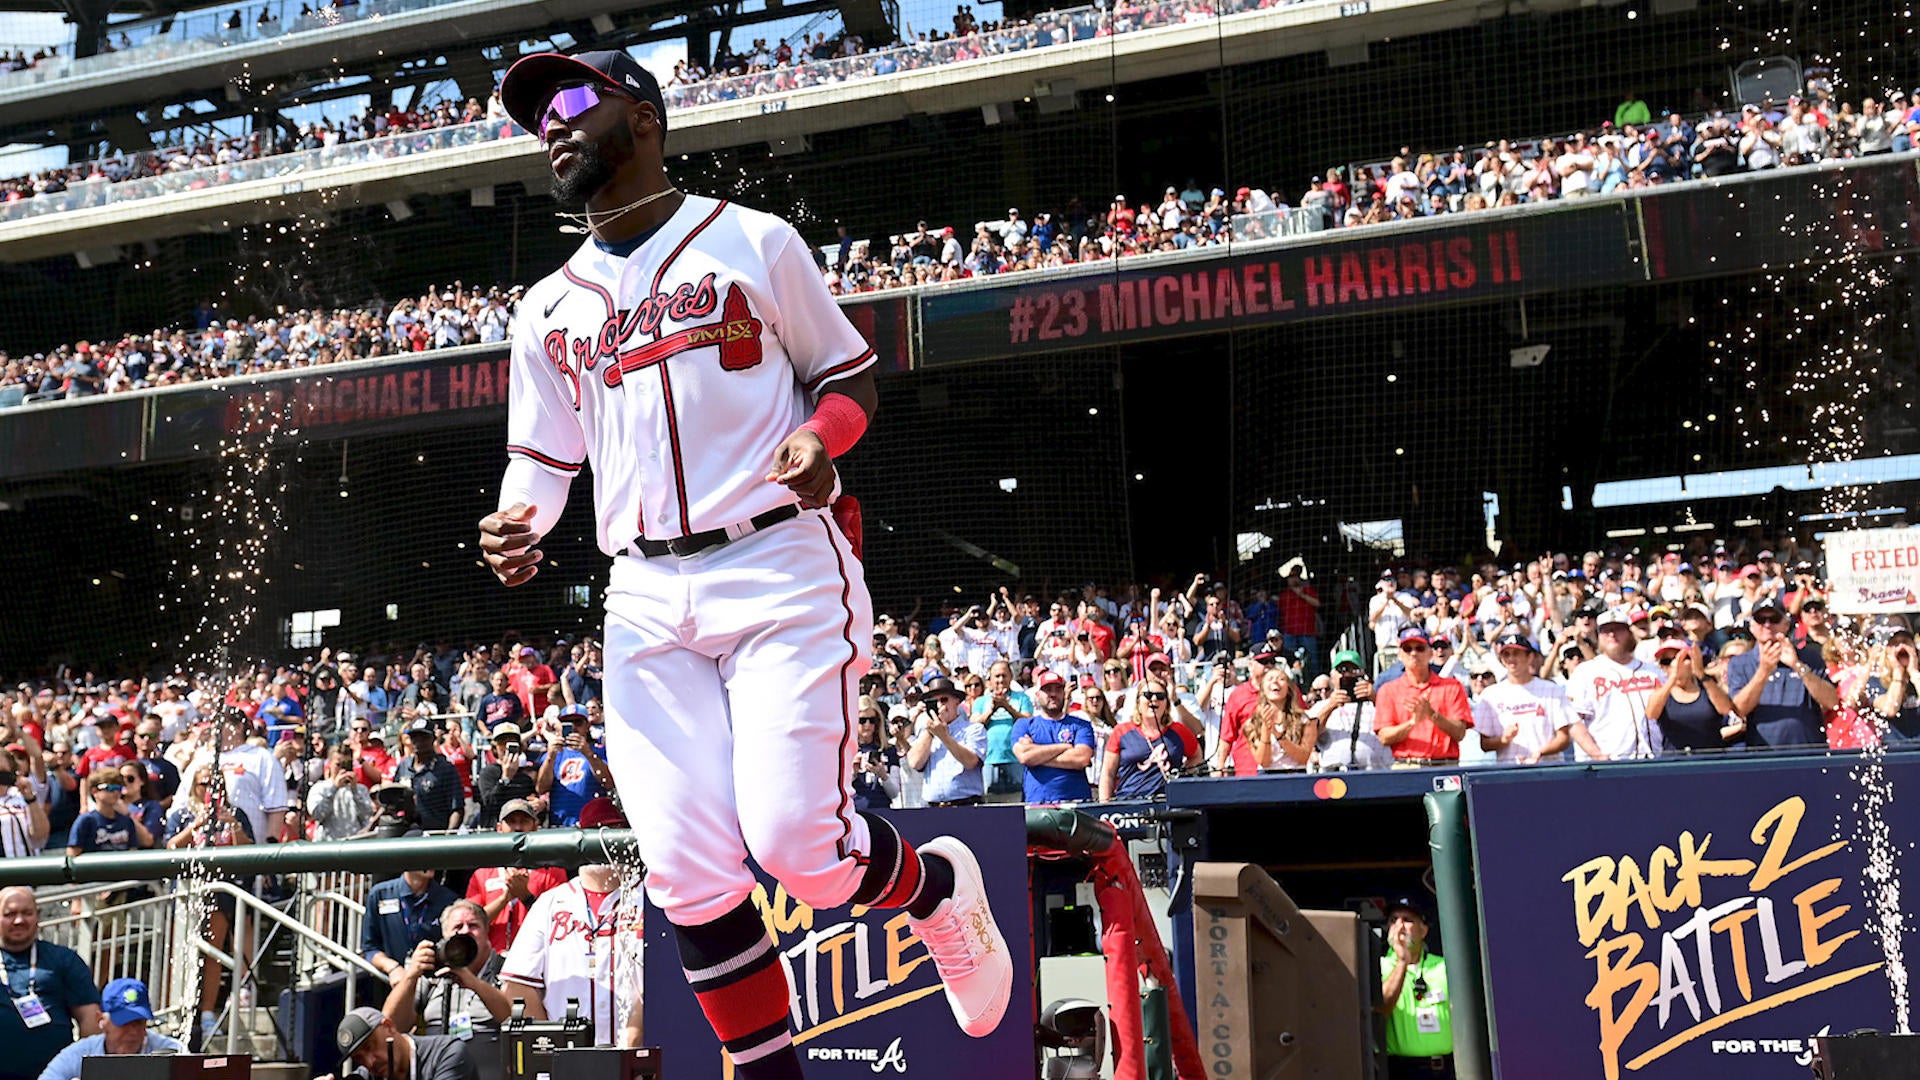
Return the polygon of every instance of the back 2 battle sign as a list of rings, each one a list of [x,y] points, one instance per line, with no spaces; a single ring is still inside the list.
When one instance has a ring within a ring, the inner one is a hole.
[[[1911,847],[1920,830],[1901,800],[1888,807],[1891,832],[1876,846],[1855,808],[1863,800],[1851,757],[1778,762],[1733,758],[1711,770],[1608,765],[1578,777],[1475,774],[1467,786],[1487,952],[1497,1075],[1508,1080],[1551,1076],[1565,1080],[1806,1077],[1813,1035],[1895,1026],[1889,980],[1869,893],[1878,886],[1868,872],[1876,847],[1914,863],[1900,868],[1911,895],[1920,895],[1920,863]],[[1894,792],[1920,800],[1920,764],[1893,759],[1885,767]]]
[[[763,874],[753,898],[776,943],[791,989],[789,1012],[795,1042],[809,1080],[890,1077],[949,1077],[961,1074],[992,1078],[1033,1076],[1035,1055],[1024,811],[1017,806],[928,809],[889,813],[890,820],[916,845],[940,835],[954,835],[972,850],[981,866],[990,902],[1014,960],[1014,990],[1006,1015],[995,1032],[976,1040],[958,1029],[925,946],[910,932],[905,911],[849,908],[816,911],[794,900]],[[650,904],[646,922],[645,1041],[661,1047],[669,1075],[729,1079],[733,1072],[683,976],[669,923]]]

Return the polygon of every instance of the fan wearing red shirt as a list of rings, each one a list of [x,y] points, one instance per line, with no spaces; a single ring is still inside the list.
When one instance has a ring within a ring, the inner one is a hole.
[[[1102,610],[1092,601],[1083,601],[1080,605],[1080,617],[1071,624],[1072,633],[1076,636],[1081,633],[1089,635],[1092,643],[1098,650],[1103,661],[1114,656],[1115,638],[1113,629],[1105,624]]]
[[[1375,732],[1398,761],[1458,761],[1458,742],[1472,726],[1471,709],[1464,687],[1455,679],[1438,675],[1430,666],[1431,649],[1428,635],[1419,627],[1408,627],[1399,637],[1399,650],[1406,673],[1376,690]]]
[[[531,646],[523,646],[519,651],[515,662],[508,666],[509,686],[521,699],[528,717],[540,717],[545,703],[545,688],[558,682],[550,667],[540,661],[538,650]],[[535,708],[536,695],[542,708]]]
[[[495,867],[476,870],[469,881],[466,898],[480,904],[490,920],[489,941],[496,952],[503,952],[510,947],[534,899],[547,890],[566,883],[568,879],[564,869],[556,867],[521,868],[517,867]],[[505,803],[495,829],[499,833],[531,833],[539,828],[536,811],[528,800],[516,799]]]
[[[136,760],[136,754],[132,747],[122,741],[123,725],[119,719],[109,714],[96,718],[93,723],[100,735],[100,744],[84,752],[76,766],[76,774],[84,778],[90,777],[95,769],[104,766],[118,766],[121,762]]]
[[[1280,654],[1280,644],[1270,639],[1255,644],[1248,655],[1249,671],[1247,680],[1236,685],[1228,692],[1223,714],[1222,731],[1228,722],[1233,723],[1236,730],[1243,730],[1259,702],[1258,686],[1268,665],[1277,661]]]
[[[354,766],[362,783],[371,788],[384,782],[393,774],[395,762],[384,746],[384,736],[379,732],[373,730],[369,720],[354,720],[351,726],[347,745],[354,753]]]

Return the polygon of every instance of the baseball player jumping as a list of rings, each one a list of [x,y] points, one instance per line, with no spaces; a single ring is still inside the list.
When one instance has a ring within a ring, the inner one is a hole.
[[[854,705],[873,616],[856,549],[827,508],[838,492],[834,461],[861,438],[876,404],[872,352],[829,296],[805,241],[779,217],[674,189],[663,167],[664,105],[657,81],[622,51],[527,55],[507,72],[500,91],[508,113],[547,146],[556,196],[592,234],[563,266],[525,294],[512,344],[508,461],[497,511],[480,521],[482,551],[504,584],[521,586],[537,574],[541,539],[560,518],[572,477],[592,461],[598,546],[614,560],[607,597],[605,680],[608,762],[640,840],[648,894],[674,926],[686,977],[742,1079],[800,1077],[788,1022],[788,980],[750,898],[749,854],[797,899],[819,910],[849,904],[903,909],[934,960],[959,1025],[977,1037],[996,1028],[1011,997],[1012,965],[972,853],[950,836],[914,847],[883,819],[853,810]]]

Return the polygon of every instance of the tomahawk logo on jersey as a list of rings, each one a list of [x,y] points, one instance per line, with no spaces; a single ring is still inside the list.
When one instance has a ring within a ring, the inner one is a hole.
[[[805,241],[778,216],[690,195],[656,235],[624,260],[587,241],[561,269],[529,290],[523,311],[549,313],[522,321],[513,341],[508,451],[568,477],[592,460],[599,547],[611,556],[640,536],[663,540],[734,525],[795,500],[791,490],[763,479],[782,441],[812,413],[814,397],[828,384],[874,364],[873,352],[827,292]],[[725,445],[731,453],[691,453],[689,447]]]

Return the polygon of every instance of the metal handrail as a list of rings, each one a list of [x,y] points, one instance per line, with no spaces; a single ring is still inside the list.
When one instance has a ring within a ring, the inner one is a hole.
[[[499,866],[534,867],[572,867],[609,860],[611,853],[637,850],[630,830],[570,828],[516,834],[486,833],[415,839],[363,839],[238,846],[208,849],[99,852],[77,855],[55,854],[0,860],[0,885],[61,885],[125,880],[131,875],[149,881],[183,876],[197,867],[208,873],[226,875],[321,873],[340,871],[398,873],[412,868],[471,869]]]
[[[358,967],[367,973],[385,979],[385,974],[358,953],[315,931],[254,895],[228,882],[214,881],[206,883],[204,887],[226,893],[255,911],[306,940],[323,952],[344,960],[350,966]]]

